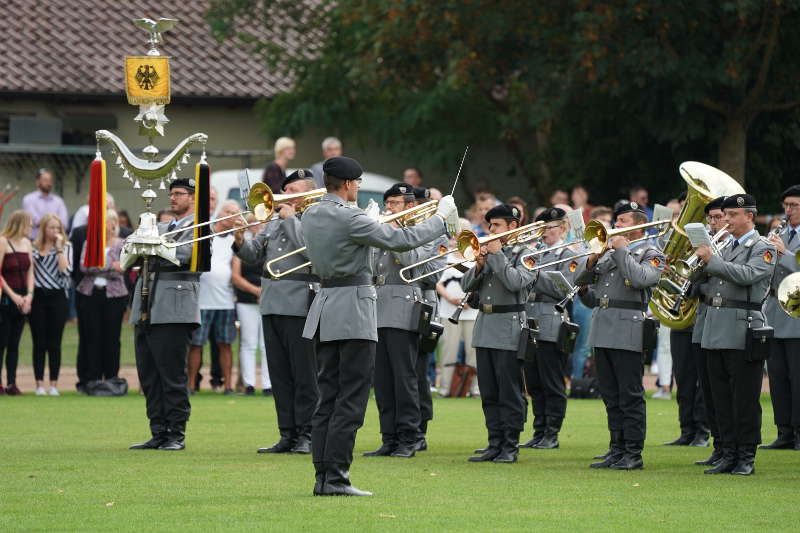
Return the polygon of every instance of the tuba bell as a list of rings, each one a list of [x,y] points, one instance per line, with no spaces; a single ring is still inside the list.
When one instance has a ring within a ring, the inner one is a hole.
[[[688,188],[686,201],[677,219],[672,224],[671,232],[663,249],[667,264],[658,285],[654,288],[649,308],[662,324],[672,329],[682,330],[691,326],[694,321],[699,300],[695,298],[685,298],[675,291],[669,290],[670,287],[685,287],[689,282],[685,261],[691,258],[693,251],[689,240],[684,229],[685,224],[703,222],[705,217],[704,208],[713,199],[722,196],[744,193],[742,186],[731,177],[717,168],[698,162],[688,161],[680,164],[679,171]]]
[[[795,272],[785,277],[778,286],[777,293],[777,298],[780,306],[787,314],[793,318],[800,318],[800,272]],[[797,256],[800,263],[800,251]]]

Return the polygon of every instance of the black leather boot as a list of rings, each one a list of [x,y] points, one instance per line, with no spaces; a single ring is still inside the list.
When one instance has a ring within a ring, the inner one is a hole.
[[[278,442],[270,447],[262,448],[258,449],[257,453],[290,453],[295,444],[296,438],[293,430],[283,429],[279,430],[281,436]]]
[[[152,438],[145,442],[132,445],[128,448],[131,450],[139,450],[158,449],[167,439],[167,433],[165,428],[161,426],[151,426],[151,430]]]
[[[682,431],[681,435],[676,439],[672,441],[663,443],[663,445],[670,446],[689,446],[693,440],[694,436],[692,432],[688,431]]]
[[[371,492],[361,490],[351,485],[349,478],[349,465],[343,464],[338,465],[334,464],[327,464],[325,476],[325,480],[318,495],[323,496],[372,496]]]
[[[410,434],[401,434],[399,437],[397,446],[390,455],[391,457],[404,458],[411,458],[415,456],[417,441],[417,433],[412,433]]]
[[[739,445],[737,453],[737,465],[732,469],[731,474],[736,475],[751,475],[755,473],[754,463],[756,454],[756,445]]]
[[[512,463],[517,462],[519,451],[519,436],[520,432],[515,430],[505,430],[504,435],[503,442],[500,449],[500,453],[493,459],[493,462],[500,463]]]
[[[794,432],[791,427],[783,426],[778,426],[778,435],[775,441],[769,444],[759,446],[760,449],[794,449],[795,441],[795,437]]]
[[[503,434],[500,432],[491,432],[489,435],[489,442],[487,448],[480,450],[474,450],[477,455],[469,457],[468,461],[473,462],[480,462],[493,461],[500,453],[503,440]]]
[[[704,466],[716,466],[717,463],[722,460],[723,456],[723,450],[720,444],[716,438],[713,443],[713,451],[709,458],[705,460],[697,461],[693,464]]]
[[[322,495],[323,485],[325,484],[326,478],[327,464],[320,462],[314,462],[315,472],[315,483],[313,491],[313,495]]]
[[[378,449],[368,452],[364,452],[363,456],[369,457],[384,456],[390,456],[396,449],[398,444],[396,435],[392,434],[382,434],[382,445]]]
[[[415,451],[426,451],[428,447],[426,438],[428,422],[427,420],[422,420],[420,424],[420,430],[417,436],[417,440],[415,444]]]
[[[593,459],[598,459],[602,461],[603,460],[607,459],[608,457],[611,453],[613,443],[613,439],[610,439],[609,443],[609,447],[607,451],[604,453],[599,455],[593,456]]]
[[[546,429],[543,437],[540,442],[535,445],[534,448],[539,449],[555,449],[559,447],[558,435],[560,427],[547,425],[549,426]]]
[[[625,446],[625,451],[621,459],[608,467],[611,469],[618,470],[634,470],[643,469],[643,464],[642,453],[644,442],[642,441],[626,441]]]
[[[710,433],[708,429],[701,427],[695,431],[694,437],[691,443],[689,443],[689,446],[694,447],[708,447],[709,443]]]
[[[722,458],[716,463],[714,467],[704,470],[704,474],[726,474],[731,473],[736,466],[738,461],[737,451],[735,445],[730,445],[726,443],[721,443],[722,453]]]
[[[298,428],[296,432],[296,439],[293,447],[291,448],[290,453],[303,454],[311,454],[311,427],[304,427],[302,428]]]
[[[600,469],[609,467],[619,461],[624,456],[624,444],[623,433],[620,431],[613,431],[611,434],[610,449],[601,461],[590,464],[590,468]]]
[[[537,444],[541,441],[544,436],[544,428],[538,428],[534,430],[534,432],[532,437],[533,438],[519,445],[520,448],[535,448]]]
[[[175,424],[177,425],[171,425],[168,429],[165,442],[160,445],[158,449],[168,451],[179,451],[185,449],[185,425]]]

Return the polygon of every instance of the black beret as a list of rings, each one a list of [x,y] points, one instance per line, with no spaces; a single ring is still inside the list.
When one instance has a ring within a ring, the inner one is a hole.
[[[352,180],[357,179],[362,175],[363,171],[359,163],[354,159],[342,156],[326,159],[323,165],[323,173],[342,180]]]
[[[285,178],[281,186],[283,190],[289,184],[295,181],[306,179],[313,179],[313,172],[309,169],[298,169]]]
[[[786,189],[782,194],[782,199],[784,199],[789,196],[794,197],[800,197],[800,185],[793,185]]]
[[[403,183],[396,183],[391,187],[384,192],[383,199],[385,202],[387,198],[394,196],[403,196],[405,201],[409,202],[414,201],[414,188],[410,185]]]
[[[421,187],[415,187],[413,192],[416,200],[420,201],[430,200],[430,194],[429,189]]]
[[[707,216],[711,210],[722,209],[722,205],[727,196],[721,196],[712,200],[705,206],[704,211]]]
[[[686,192],[685,190],[681,192],[677,199],[679,202],[683,202],[686,200],[687,196],[687,190]]]
[[[560,208],[553,207],[543,210],[536,218],[536,222],[547,222],[558,221],[563,220],[566,215],[566,211]]]
[[[722,209],[731,208],[756,208],[756,201],[754,196],[745,193],[743,194],[737,194],[726,197],[721,206]]]
[[[519,222],[520,220],[521,213],[518,207],[507,204],[501,204],[494,207],[487,212],[485,216],[486,222],[490,222],[491,219],[504,219],[508,221],[513,220]]]
[[[192,194],[194,194],[195,190],[195,180],[192,178],[179,178],[170,182],[169,190],[172,191],[172,189],[177,187],[184,188]]]
[[[619,215],[630,212],[634,212],[646,215],[646,213],[637,202],[629,202],[627,201],[617,206],[613,214],[613,218],[616,219]]]

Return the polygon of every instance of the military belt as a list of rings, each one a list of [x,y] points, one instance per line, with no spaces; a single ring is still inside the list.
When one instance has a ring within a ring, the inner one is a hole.
[[[310,282],[311,283],[319,282],[320,278],[316,275],[310,274],[289,274],[279,277],[270,277],[270,279],[277,281],[283,280],[292,281]]]
[[[195,282],[199,280],[200,272],[165,272],[161,271],[159,272],[153,272],[149,273],[149,280],[153,281],[157,275],[159,280],[166,281],[176,281]]]
[[[761,304],[759,303],[750,302],[725,298],[718,296],[707,296],[705,301],[708,306],[719,308],[732,308],[749,310],[754,311],[761,311]]]
[[[599,299],[598,307],[603,309],[612,308],[631,310],[635,310],[645,312],[647,308],[647,305],[641,302],[618,300],[603,297]]]
[[[373,285],[374,277],[367,275],[354,275],[350,276],[347,276],[335,278],[321,279],[321,288],[330,288],[343,287],[356,286]]]
[[[484,313],[490,314],[495,313],[500,313],[521,312],[525,310],[525,304],[501,305],[485,304],[481,304],[479,310]]]

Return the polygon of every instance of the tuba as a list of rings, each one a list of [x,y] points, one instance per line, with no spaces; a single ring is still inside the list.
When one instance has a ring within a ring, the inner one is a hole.
[[[705,217],[704,208],[713,199],[722,196],[744,193],[742,186],[731,177],[717,168],[698,162],[688,161],[680,164],[679,171],[688,188],[686,201],[677,219],[672,224],[671,232],[663,249],[667,264],[658,285],[654,289],[649,307],[662,324],[672,329],[683,330],[693,325],[699,300],[695,298],[684,299],[669,287],[685,287],[689,281],[687,268],[682,268],[693,253],[691,244],[683,228],[686,224],[703,222]]]
[[[793,318],[800,318],[800,272],[795,272],[785,277],[779,285],[777,292],[777,298],[780,306],[787,314]],[[800,264],[800,251],[798,251],[796,256]]]

